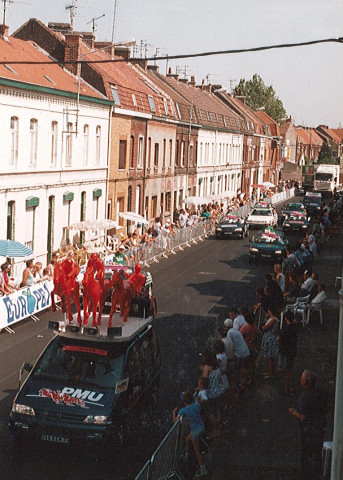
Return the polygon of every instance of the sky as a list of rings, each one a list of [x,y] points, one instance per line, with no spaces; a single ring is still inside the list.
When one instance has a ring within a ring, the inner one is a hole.
[[[91,0],[74,0],[76,6],[74,24],[74,29],[80,31],[91,30],[93,18],[105,16],[96,20],[96,41],[108,41],[112,39],[114,8],[116,4],[114,37],[115,42],[135,38],[137,45],[147,44],[147,53],[150,58],[158,51],[159,55],[193,54],[202,52],[256,47],[343,37],[343,0]],[[333,128],[343,127],[343,42],[267,51],[169,61],[168,67],[172,67],[173,73],[178,69],[181,77],[194,75],[198,84],[204,79],[205,83],[218,84],[230,91],[242,77],[249,81],[255,73],[260,75],[267,86],[272,85],[277,95],[283,103],[288,116],[292,116],[296,124],[314,127],[323,124]],[[11,33],[30,18],[36,18],[44,22],[70,22],[69,8],[73,0],[7,0],[6,21]],[[158,62],[161,73],[166,73],[167,61]]]

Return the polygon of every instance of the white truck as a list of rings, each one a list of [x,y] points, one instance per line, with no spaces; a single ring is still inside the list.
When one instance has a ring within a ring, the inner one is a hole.
[[[333,195],[335,188],[337,188],[339,184],[339,177],[340,169],[339,165],[327,165],[321,164],[323,165],[319,165],[315,173],[314,177],[313,192],[319,192],[323,194],[327,193],[328,194]]]

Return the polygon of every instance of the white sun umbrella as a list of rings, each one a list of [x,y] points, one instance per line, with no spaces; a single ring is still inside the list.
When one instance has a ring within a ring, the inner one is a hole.
[[[275,186],[273,183],[269,182],[265,181],[267,182],[262,182],[261,185],[267,188],[274,188]]]
[[[220,199],[229,199],[235,197],[236,195],[234,191],[225,191],[219,194]]]
[[[135,223],[148,224],[150,223],[142,216],[134,212],[121,212],[120,211],[119,216],[124,219]]]
[[[183,202],[186,204],[200,205],[208,203],[209,199],[210,198],[205,197],[195,196],[188,196],[190,197],[186,197]]]
[[[68,230],[83,231],[93,231],[97,229],[97,227],[94,220],[82,220],[84,221],[77,222],[66,227]]]

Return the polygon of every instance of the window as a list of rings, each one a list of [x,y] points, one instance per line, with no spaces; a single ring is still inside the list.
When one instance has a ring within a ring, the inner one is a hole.
[[[155,143],[154,148],[154,168],[156,169],[158,168],[159,158],[159,143]]]
[[[167,100],[163,98],[164,108],[165,115],[168,115],[168,105]]]
[[[194,151],[193,144],[190,144],[189,151],[189,166],[194,166]]]
[[[143,159],[144,143],[144,139],[143,137],[139,137],[138,141],[138,145],[137,164],[137,168],[142,169],[143,167]]]
[[[202,120],[202,114],[200,109],[199,112],[198,110],[200,120]]]
[[[126,140],[120,140],[119,149],[119,169],[122,170],[126,168],[126,154],[127,144]]]
[[[51,167],[56,166],[57,160],[57,150],[58,130],[58,125],[57,121],[53,121],[51,124],[51,154],[50,163]]]
[[[31,119],[30,122],[30,166],[35,166],[37,161],[37,155],[38,135],[38,121],[35,119]]]
[[[129,211],[129,213],[132,209],[132,186],[128,186],[128,190],[127,203],[127,211]]]
[[[138,106],[136,97],[133,93],[132,95],[132,99],[134,107],[137,107]]]
[[[130,153],[129,164],[129,168],[132,169],[134,168],[134,136],[131,136],[130,139]]]
[[[223,121],[224,127],[227,127],[225,116],[223,115],[222,119],[223,117]]]
[[[172,156],[173,142],[171,139],[169,142],[169,168],[173,167],[172,166]]]
[[[68,122],[67,127],[66,137],[65,146],[65,162],[66,166],[71,166],[72,160],[72,132],[73,126],[71,122]]]
[[[121,104],[119,96],[117,89],[118,88],[116,88],[112,86],[111,85],[111,90],[113,97],[114,102],[116,106],[120,106]]]
[[[166,167],[166,139],[164,139],[163,142],[163,159],[162,168],[165,169]]]
[[[171,192],[166,192],[165,197],[165,208],[166,212],[170,212],[171,210],[172,203],[171,202]]]
[[[11,117],[10,125],[11,133],[11,149],[10,164],[11,166],[15,166],[17,165],[18,157],[19,126],[19,119],[16,117]]]
[[[6,239],[10,240],[14,240],[15,236],[14,237],[15,217],[15,203],[14,201],[10,201],[7,205],[7,230]]]
[[[88,164],[89,144],[89,125],[86,125],[85,123],[83,130],[83,162],[82,160],[83,165],[87,165]]]
[[[209,121],[212,121],[211,113],[207,111],[206,112],[206,116]]]
[[[181,141],[181,151],[180,156],[181,166],[183,167],[185,163],[184,160],[185,160],[184,156],[185,158],[185,142],[183,141]]]
[[[154,100],[152,96],[148,95],[149,105],[150,105],[150,109],[152,113],[156,112],[156,109]]]
[[[179,140],[176,140],[175,158],[175,166],[179,166]]]
[[[178,103],[175,103],[176,109],[180,120],[182,117],[181,116],[180,109]]]
[[[151,167],[151,148],[152,144],[151,137],[149,137],[148,140],[148,163],[147,168],[150,169]]]
[[[96,145],[95,160],[96,164],[99,164],[100,162],[101,144],[101,128],[102,127],[98,126],[96,128]]]
[[[135,211],[136,213],[140,213],[141,209],[141,204],[140,206],[141,198],[141,188],[140,186],[136,186],[135,206]]]
[[[173,116],[176,117],[175,109],[174,104],[175,103],[171,100],[170,99],[170,103]]]

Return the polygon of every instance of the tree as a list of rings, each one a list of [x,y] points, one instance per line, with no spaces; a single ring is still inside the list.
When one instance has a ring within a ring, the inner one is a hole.
[[[262,107],[264,107],[266,113],[278,123],[287,116],[286,111],[281,100],[276,96],[276,92],[272,86],[266,86],[262,79],[258,74],[254,74],[252,80],[240,79],[239,84],[234,88],[234,96],[244,96],[246,100],[247,105],[256,110]]]
[[[339,164],[339,161],[338,163],[337,159],[334,159],[332,155],[332,151],[329,145],[325,142],[322,145],[321,149],[318,156],[318,163],[321,164]]]

